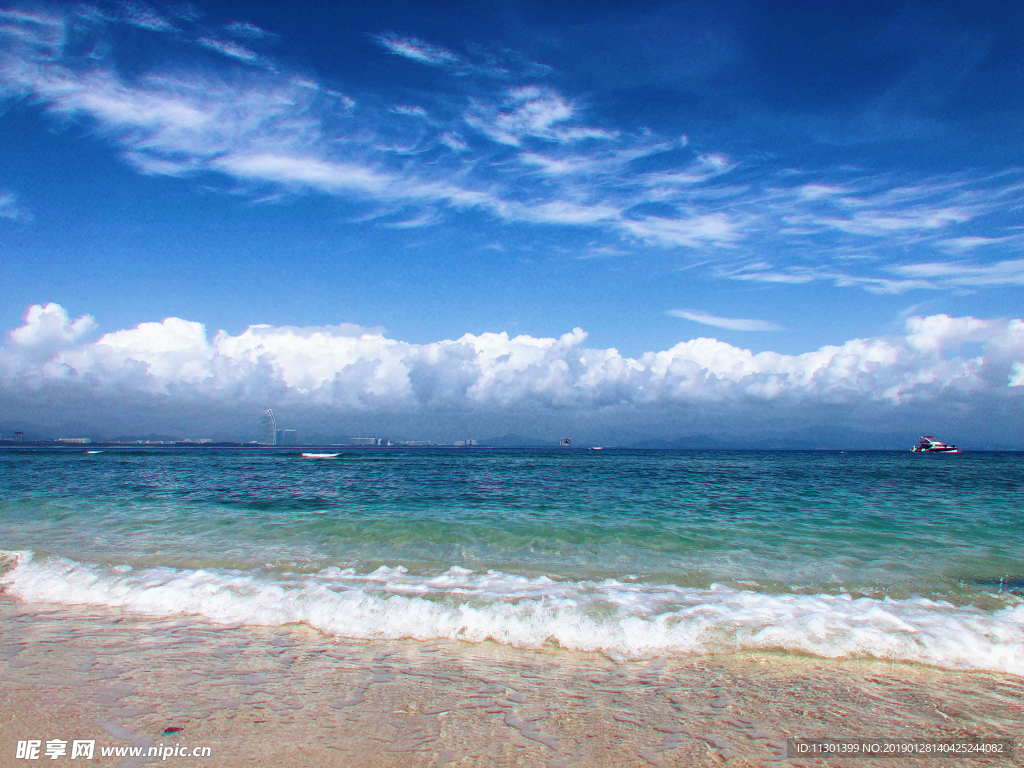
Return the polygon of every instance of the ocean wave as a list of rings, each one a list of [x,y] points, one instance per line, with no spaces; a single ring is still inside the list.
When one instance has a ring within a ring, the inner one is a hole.
[[[332,636],[354,639],[456,639],[469,642],[491,641],[527,649],[554,643],[565,649],[605,653],[615,659],[727,653],[743,650],[779,650],[832,658],[873,658],[920,663],[949,669],[986,670],[1024,676],[1024,604],[991,611],[922,598],[898,600],[843,595],[769,594],[717,585],[707,589],[625,580],[579,581],[470,570],[456,566],[436,575],[415,575],[400,567],[382,567],[368,573],[334,567],[310,574],[96,565],[22,551],[1,553],[7,569],[0,578],[4,593],[26,602],[114,607],[148,615],[194,614],[219,623],[278,626],[300,622]]]

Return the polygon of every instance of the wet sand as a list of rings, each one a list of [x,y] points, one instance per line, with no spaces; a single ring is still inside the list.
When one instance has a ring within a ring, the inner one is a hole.
[[[89,765],[272,766],[635,766],[876,765],[879,760],[786,759],[786,738],[1020,739],[1024,733],[1024,679],[1007,675],[947,671],[878,661],[831,661],[776,653],[623,662],[555,649],[519,650],[491,644],[342,641],[296,625],[275,628],[223,627],[193,618],[151,619],[111,610],[24,605],[0,598],[0,765]],[[95,759],[15,760],[18,739],[96,739]],[[210,746],[211,757],[124,758],[100,756],[101,746]],[[1013,758],[897,758],[880,761],[885,766],[1000,766],[1024,764],[1024,748]]]

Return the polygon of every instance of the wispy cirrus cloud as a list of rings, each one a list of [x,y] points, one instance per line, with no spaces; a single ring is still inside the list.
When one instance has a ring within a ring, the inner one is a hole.
[[[475,103],[464,115],[466,122],[493,140],[506,145],[517,147],[528,137],[560,142],[574,142],[589,138],[600,139],[615,139],[619,132],[589,126],[575,125],[570,122],[577,116],[578,108],[553,89],[536,86],[524,86],[508,90],[500,104]]]
[[[66,39],[65,25],[62,17],[39,13],[33,13],[17,10],[0,10],[0,41],[5,37],[32,50],[35,54],[51,58],[59,55]],[[4,94],[0,87],[0,97]]]
[[[176,27],[153,8],[139,4],[125,4],[124,9],[124,17],[127,22],[135,26],[154,32],[170,32],[177,31]]]
[[[742,224],[724,212],[714,212],[674,217],[648,216],[641,218],[624,220],[620,224],[621,228],[645,243],[696,248],[709,244],[726,245],[742,240]]]
[[[625,201],[581,189],[545,190],[526,197],[484,177],[468,175],[462,164],[416,168],[395,161],[396,148],[371,133],[366,142],[348,141],[343,155],[331,151],[326,122],[339,119],[316,84],[300,78],[258,77],[242,87],[206,77],[187,81],[166,76],[148,76],[128,83],[109,70],[77,69],[53,63],[28,60],[6,73],[8,82],[43,99],[53,111],[71,118],[93,120],[98,130],[122,143],[125,159],[147,174],[185,175],[213,171],[250,183],[282,185],[294,191],[311,189],[332,194],[355,195],[371,201],[442,203],[459,210],[479,209],[504,220],[578,226],[603,226],[638,237],[684,244],[706,243],[731,238],[724,215],[690,216],[673,222],[624,216]],[[505,130],[516,130],[524,137],[570,141],[594,131],[570,125],[574,110],[552,90],[531,89],[514,95],[524,113],[502,124]],[[466,148],[467,142],[451,130],[434,139],[453,148]],[[633,150],[627,158],[602,157],[603,174],[616,162],[620,166],[647,150]],[[392,107],[405,115],[426,116],[422,107]]]
[[[459,64],[460,60],[458,56],[450,50],[427,42],[412,36],[403,36],[393,33],[385,33],[372,37],[376,42],[390,52],[428,65],[439,66]]]
[[[261,63],[261,57],[255,52],[237,43],[230,41],[220,40],[210,37],[202,37],[197,40],[200,45],[234,59],[250,64],[256,64]]]
[[[397,105],[390,110],[392,113],[397,114],[426,119],[428,118],[428,113],[423,107],[415,105],[406,105]]]
[[[411,217],[402,219],[383,222],[381,226],[394,229],[410,229],[434,225],[440,221],[441,217],[436,210],[430,209],[422,211]]]
[[[937,241],[938,245],[949,253],[960,254],[984,247],[1022,241],[1024,237],[1017,235],[1011,235],[1000,237],[966,236]]]
[[[1018,241],[995,217],[1024,203],[1024,172],[963,173],[921,178],[826,168],[799,171],[696,146],[697,142],[614,124],[598,108],[542,82],[544,68],[500,66],[490,55],[455,52],[416,37],[387,32],[374,38],[385,51],[436,68],[437,93],[421,92],[413,105],[382,94],[364,94],[358,104],[335,84],[291,72],[278,61],[272,69],[257,47],[271,33],[240,21],[212,31],[185,17],[166,18],[140,5],[109,13],[79,6],[62,16],[0,11],[0,94],[25,96],[60,119],[77,122],[120,148],[124,159],[143,174],[222,178],[231,188],[259,198],[317,191],[385,209],[422,206],[407,221],[434,221],[445,212],[483,216],[500,221],[591,229],[611,251],[635,257],[651,249],[674,251],[719,278],[774,283],[828,282],[882,293],[1016,283],[1012,252]],[[118,45],[103,32],[113,23],[222,56],[221,65],[192,66],[188,55],[164,68],[128,77],[117,66]],[[977,255],[970,264],[937,268],[950,253]],[[63,42],[72,26],[78,36],[74,54]],[[906,263],[911,248],[918,266]]]
[[[0,218],[4,218],[13,221],[31,221],[33,216],[27,211],[18,203],[16,195],[12,191],[0,189]]]
[[[224,31],[233,36],[251,39],[262,39],[270,36],[270,33],[254,24],[247,22],[233,22],[224,26]]]
[[[392,32],[386,32],[381,34],[371,35],[371,39],[390,53],[424,65],[438,68],[461,77],[477,76],[492,79],[506,80],[520,76],[533,77],[550,75],[552,67],[522,57],[509,50],[495,51],[471,45],[468,51],[458,52],[412,35],[405,35]]]
[[[896,278],[880,276],[845,273],[832,267],[784,266],[780,267],[764,262],[752,262],[737,267],[719,268],[718,274],[724,278],[749,282],[797,285],[819,281],[831,283],[838,287],[858,287],[877,294],[897,294],[916,289],[936,289],[940,287],[930,280],[918,278]]]
[[[971,263],[962,261],[952,262],[929,262],[899,265],[892,268],[892,272],[912,278],[920,278],[933,281],[941,285],[963,287],[1024,285],[1024,258],[999,261],[986,264]]]
[[[946,228],[953,224],[969,221],[972,217],[970,211],[958,208],[918,208],[893,214],[876,211],[868,213],[858,213],[850,218],[830,218],[819,219],[818,223],[847,233],[874,236],[885,236],[893,233],[913,231],[928,231]]]
[[[681,309],[667,311],[668,315],[681,318],[704,325],[736,331],[773,331],[784,330],[781,326],[769,321],[754,319],[735,318],[716,316],[700,310]]]
[[[808,187],[818,190],[827,189],[822,185],[805,185],[798,190],[803,199],[816,201],[817,207],[809,206],[799,222],[818,231],[833,231],[876,238],[896,239],[900,243],[927,242],[942,246],[950,243],[971,244],[970,237],[952,238],[948,234],[958,226],[1021,203],[1024,188],[1019,170],[995,174],[977,174],[963,173],[920,179],[911,184],[883,175],[857,180],[829,188],[828,194],[807,194]]]

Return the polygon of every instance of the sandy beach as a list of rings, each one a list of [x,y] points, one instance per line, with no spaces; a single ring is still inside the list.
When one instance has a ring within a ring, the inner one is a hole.
[[[93,762],[62,756],[47,764],[98,765],[292,766],[609,765],[747,766],[784,763],[799,765],[863,765],[863,760],[786,759],[786,738],[978,739],[1019,737],[1024,725],[1024,680],[1004,674],[944,671],[913,665],[851,660],[833,661],[778,654],[743,654],[625,662],[550,648],[522,651],[492,644],[339,641],[302,626],[266,628],[220,626],[189,617],[154,619],[108,610],[27,605],[4,598],[0,608],[0,703],[3,765],[31,763],[14,759],[18,740],[96,740]],[[1020,765],[1017,758],[891,759],[886,765]],[[102,747],[142,748],[142,757],[100,755]],[[145,756],[154,747],[180,749],[166,758]],[[182,756],[181,751],[209,746],[210,757]]]

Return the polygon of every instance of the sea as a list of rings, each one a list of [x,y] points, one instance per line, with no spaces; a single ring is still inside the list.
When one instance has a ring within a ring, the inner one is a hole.
[[[894,452],[447,448],[112,448],[84,451],[80,448],[0,450],[0,586],[4,598],[29,611],[35,606],[81,606],[149,618],[188,617],[231,627],[301,626],[318,637],[358,641],[439,641],[601,655],[614,662],[759,652],[825,659],[870,659],[944,669],[1024,676],[1024,453],[934,455]]]

